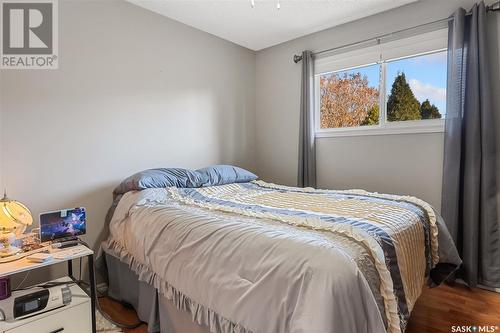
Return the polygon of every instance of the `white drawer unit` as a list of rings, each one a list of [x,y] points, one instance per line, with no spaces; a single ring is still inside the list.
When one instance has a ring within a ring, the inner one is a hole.
[[[0,322],[0,333],[88,333],[92,332],[91,306],[90,299],[84,291],[74,284],[70,287],[72,294],[72,298],[71,303],[60,308],[33,316],[25,319],[2,322]],[[54,281],[70,281],[70,278],[62,278]]]
[[[33,332],[42,333],[84,333],[91,332],[90,304],[89,302],[67,308],[62,311],[53,314],[49,313],[39,319],[6,331],[4,333],[35,333]]]

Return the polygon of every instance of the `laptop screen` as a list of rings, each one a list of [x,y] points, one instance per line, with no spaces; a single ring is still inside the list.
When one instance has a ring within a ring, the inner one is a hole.
[[[81,207],[77,208],[39,214],[40,215],[40,238],[41,242],[45,242],[65,238],[70,238],[85,234],[86,232],[86,215],[85,208]]]

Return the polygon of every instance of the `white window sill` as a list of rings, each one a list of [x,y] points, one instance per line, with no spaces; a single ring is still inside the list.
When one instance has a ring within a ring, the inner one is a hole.
[[[382,125],[367,126],[343,128],[321,129],[316,129],[315,136],[317,138],[337,137],[360,136],[387,135],[402,134],[438,133],[444,132],[444,119],[439,119],[435,120],[430,120],[408,121],[389,123]]]

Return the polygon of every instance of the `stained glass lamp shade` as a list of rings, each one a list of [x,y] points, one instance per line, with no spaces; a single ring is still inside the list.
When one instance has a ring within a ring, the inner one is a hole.
[[[3,248],[0,252],[0,256],[10,255],[17,252],[18,249],[11,246],[17,237],[23,234],[27,227],[33,223],[32,215],[29,209],[23,204],[15,200],[9,199],[4,193],[4,197],[0,200],[0,242],[3,246]]]

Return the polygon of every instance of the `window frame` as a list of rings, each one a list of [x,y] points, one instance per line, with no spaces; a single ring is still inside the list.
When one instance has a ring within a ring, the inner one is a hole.
[[[386,118],[387,113],[386,74],[386,67],[388,62],[441,52],[447,50],[447,29],[440,29],[435,31],[385,43],[323,58],[315,61],[319,68],[314,75],[314,95],[315,103],[314,118],[315,134],[316,138],[374,135],[408,134],[419,133],[444,133],[445,118],[434,119],[388,122]],[[352,127],[330,128],[320,128],[320,76],[325,74],[342,72],[348,70],[370,66],[376,64],[380,66],[379,85],[379,124]],[[346,66],[350,61],[350,59],[354,59],[351,66]],[[374,57],[378,57],[377,61]]]

